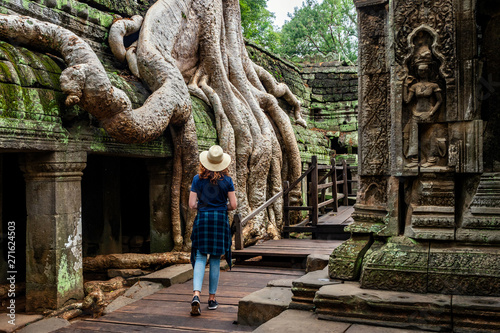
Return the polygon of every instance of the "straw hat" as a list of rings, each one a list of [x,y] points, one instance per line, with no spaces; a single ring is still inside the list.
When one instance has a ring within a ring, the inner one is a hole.
[[[231,158],[228,154],[224,153],[221,147],[217,145],[213,145],[208,151],[203,151],[199,156],[200,161],[203,166],[207,169],[211,171],[221,171],[227,168],[231,162]]]

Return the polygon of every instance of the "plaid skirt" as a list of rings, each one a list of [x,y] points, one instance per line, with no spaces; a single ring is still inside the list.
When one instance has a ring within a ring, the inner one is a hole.
[[[221,211],[198,211],[198,212],[193,225],[193,230],[191,236],[192,243],[191,262],[194,268],[196,253],[197,249],[203,254],[208,254],[218,256],[225,254],[229,267],[231,267],[231,251],[232,239],[227,210]]]

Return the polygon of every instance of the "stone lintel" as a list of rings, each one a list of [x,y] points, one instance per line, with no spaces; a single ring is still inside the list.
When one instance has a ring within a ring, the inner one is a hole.
[[[357,8],[367,7],[368,6],[372,6],[376,5],[385,4],[389,2],[388,0],[354,0],[354,3]]]

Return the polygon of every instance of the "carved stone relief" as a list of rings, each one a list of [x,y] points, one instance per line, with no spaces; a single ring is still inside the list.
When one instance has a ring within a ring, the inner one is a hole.
[[[456,54],[454,46],[455,38],[455,20],[452,0],[399,0],[394,2],[394,25],[396,28],[394,37],[396,46],[396,62],[401,66],[400,70],[404,70],[408,57],[408,41],[411,34],[420,27],[426,27],[427,30],[432,30],[439,36],[439,40],[434,40],[433,50],[436,54],[440,54],[444,60],[440,65],[439,70],[441,74],[446,80],[447,85],[454,83],[456,64]],[[401,76],[402,78],[407,74],[403,72]]]
[[[360,33],[360,38],[363,42],[363,46],[360,51],[360,71],[361,83],[359,91],[360,107],[359,120],[360,142],[360,175],[389,175],[389,151],[390,115],[390,90],[389,85],[390,79],[385,48],[387,36],[386,31],[387,10],[384,4],[370,7],[364,7],[359,9]]]
[[[418,173],[418,167],[427,171],[448,171],[446,167],[447,162],[445,158],[447,154],[447,124],[439,123],[446,120],[446,110],[444,101],[446,97],[444,80],[439,70],[442,56],[435,51],[437,34],[434,30],[426,26],[421,26],[409,35],[408,55],[405,62],[405,68],[408,73],[404,80],[403,89],[403,154],[406,159],[405,168]]]

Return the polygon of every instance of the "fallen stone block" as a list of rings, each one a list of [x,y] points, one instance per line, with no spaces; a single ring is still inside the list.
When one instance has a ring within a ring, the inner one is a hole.
[[[291,299],[292,294],[290,288],[276,287],[267,287],[246,296],[239,301],[238,310],[238,324],[254,326],[258,326],[275,317],[287,309]]]
[[[168,287],[172,285],[177,284],[183,283],[193,278],[193,269],[191,264],[180,264],[176,265],[170,266],[147,275],[141,278],[142,281],[149,281],[153,282],[160,283],[165,287]]]
[[[318,290],[314,299],[315,311],[320,319],[384,326],[435,331],[451,331],[452,327],[451,310],[451,295],[431,294],[425,294],[365,289],[360,288],[358,283],[346,283],[324,286]]]
[[[123,295],[118,297],[111,303],[106,307],[103,313],[106,314],[110,313],[122,307],[152,294],[164,288],[162,284],[154,282],[148,281],[139,281],[126,291]]]

